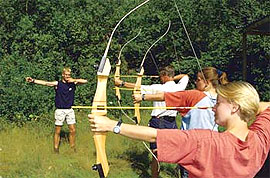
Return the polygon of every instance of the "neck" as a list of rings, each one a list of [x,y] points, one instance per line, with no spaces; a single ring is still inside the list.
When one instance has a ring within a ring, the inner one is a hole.
[[[249,130],[246,122],[240,119],[241,118],[236,119],[238,118],[233,118],[233,123],[229,124],[228,128],[227,126],[227,131],[231,133],[239,139],[243,141],[246,141],[247,135],[248,137]]]
[[[170,81],[174,81],[173,77],[169,77],[167,81],[166,82]]]
[[[211,96],[215,98],[217,97],[216,89],[215,88],[211,88],[205,91],[208,92],[210,95]]]

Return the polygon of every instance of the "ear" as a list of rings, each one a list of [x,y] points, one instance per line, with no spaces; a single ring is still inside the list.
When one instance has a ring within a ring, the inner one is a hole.
[[[205,84],[205,87],[203,88],[207,89],[211,89],[209,88],[211,83],[209,82],[211,81],[205,80],[207,81],[203,80]]]
[[[239,111],[240,107],[241,106],[235,103],[233,103],[233,105],[232,112],[235,113]]]

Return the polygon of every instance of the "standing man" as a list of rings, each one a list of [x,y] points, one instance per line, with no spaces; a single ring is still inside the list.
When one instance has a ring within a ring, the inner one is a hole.
[[[160,71],[160,79],[162,84],[142,85],[141,86],[142,97],[146,94],[155,94],[161,92],[173,92],[185,90],[186,87],[188,83],[189,78],[187,74],[182,74],[175,76],[174,68],[170,66],[167,66]],[[159,109],[154,109],[151,114],[151,118],[149,122],[149,126],[154,128],[163,129],[177,129],[176,120],[177,111],[173,110]],[[153,178],[157,178],[159,174],[158,169],[158,164],[157,160],[153,157],[151,165],[152,172],[152,176]],[[115,81],[115,85],[117,86],[121,86],[129,88],[134,88],[136,84],[122,81],[120,79]],[[153,106],[156,107],[166,107],[166,105],[164,101],[153,101]],[[155,155],[156,155],[157,149],[156,143],[150,143],[150,148]],[[177,84],[173,81],[175,80],[180,80]]]
[[[74,103],[74,96],[76,88],[76,84],[83,84],[87,83],[87,80],[83,79],[73,79],[71,76],[71,69],[69,68],[64,68],[62,72],[62,80],[58,81],[47,81],[34,79],[30,77],[26,77],[26,81],[30,83],[38,84],[46,86],[54,87],[55,91],[55,104],[56,108],[55,113],[55,124],[54,145],[54,152],[59,153],[60,132],[63,125],[63,123],[66,119],[69,129],[69,138],[70,146],[75,152],[75,115],[74,111],[71,107]]]

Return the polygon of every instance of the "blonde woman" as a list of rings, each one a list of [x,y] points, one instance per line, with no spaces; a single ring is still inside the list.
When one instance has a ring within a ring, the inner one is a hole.
[[[189,171],[189,177],[194,177],[223,178],[227,177],[248,178],[252,178],[261,168],[267,156],[270,146],[270,102],[266,103],[259,103],[259,96],[255,89],[249,84],[245,82],[232,82],[217,87],[217,95],[218,93],[217,103],[213,109],[215,113],[215,122],[220,125],[226,127],[226,131],[221,133],[212,131],[207,129],[177,130],[156,129],[147,127],[124,124],[120,125],[120,134],[132,138],[152,142],[157,142],[158,157],[159,161],[179,164]],[[89,119],[91,123],[92,131],[100,132],[101,131],[112,131],[118,122],[101,116],[97,117],[89,115]],[[248,123],[254,120],[249,128]]]

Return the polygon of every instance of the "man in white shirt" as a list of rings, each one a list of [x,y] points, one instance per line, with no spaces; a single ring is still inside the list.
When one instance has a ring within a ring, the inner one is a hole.
[[[155,94],[161,92],[172,92],[181,91],[185,90],[186,87],[189,80],[189,79],[188,75],[184,74],[179,74],[181,75],[174,76],[174,68],[170,66],[168,66],[160,70],[160,79],[162,84],[142,85],[141,84],[141,89],[142,97],[143,99],[145,94]],[[149,122],[149,126],[154,128],[165,129],[177,129],[176,120],[177,111],[173,110],[160,109],[156,108],[158,109],[153,109],[151,114],[151,118]],[[153,158],[151,163],[152,175],[153,178],[157,178],[159,174],[158,169],[158,165],[157,160]],[[119,79],[115,80],[115,86],[120,86],[128,88],[133,88],[135,87],[135,83],[131,83],[122,81]],[[166,107],[166,105],[164,101],[153,101],[153,106],[156,107]],[[156,143],[150,143],[150,147],[153,153],[156,154],[157,148]],[[173,81],[175,80],[179,80],[177,84]]]

